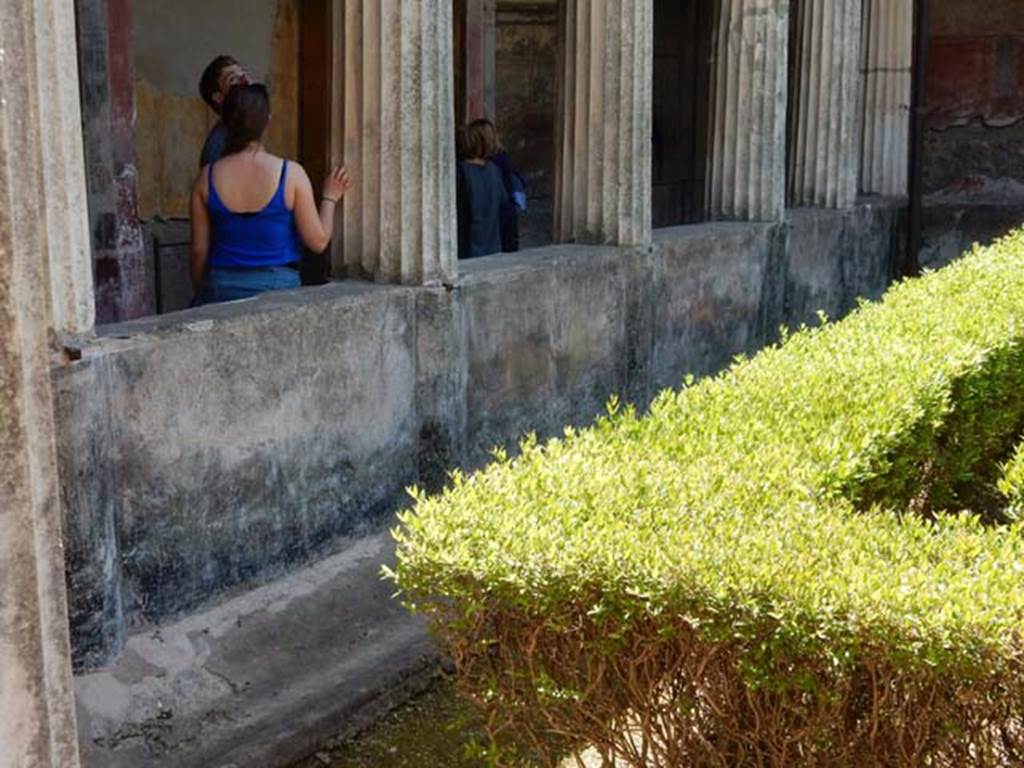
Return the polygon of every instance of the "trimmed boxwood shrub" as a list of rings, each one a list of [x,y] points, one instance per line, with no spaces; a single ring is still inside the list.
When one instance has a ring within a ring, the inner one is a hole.
[[[1016,520],[1024,519],[1024,442],[1020,442],[1015,450],[1010,460],[1005,464],[997,487],[1005,502],[1006,514],[1009,519]]]
[[[803,330],[718,376],[660,395],[645,417],[614,403],[596,425],[541,445],[531,438],[514,460],[504,455],[473,477],[456,473],[449,488],[433,498],[419,494],[394,533],[398,543],[397,583],[408,604],[430,617],[456,662],[464,691],[487,710],[496,744],[528,744],[555,765],[558,756],[543,751],[558,737],[569,750],[589,743],[608,760],[632,766],[996,766],[1024,764],[1024,588],[1024,527],[997,513],[991,488],[1007,489],[1011,471],[999,474],[1024,424],[1024,236],[1019,232],[940,271],[897,285],[878,304],[864,304],[844,321]]]

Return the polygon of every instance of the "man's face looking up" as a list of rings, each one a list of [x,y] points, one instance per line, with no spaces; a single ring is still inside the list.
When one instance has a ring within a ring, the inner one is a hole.
[[[231,88],[237,85],[248,85],[251,81],[248,73],[240,64],[233,64],[223,69],[220,74],[218,82],[218,92],[212,97],[217,104],[219,110]]]

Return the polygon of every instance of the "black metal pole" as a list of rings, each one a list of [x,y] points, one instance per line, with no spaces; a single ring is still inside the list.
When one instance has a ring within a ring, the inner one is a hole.
[[[164,312],[163,295],[162,263],[161,254],[162,243],[159,237],[154,237],[152,242],[153,254],[153,266],[156,314],[161,316]]]
[[[922,245],[923,215],[923,169],[925,153],[924,141],[927,104],[926,96],[927,80],[927,56],[929,37],[930,0],[914,0],[914,32],[912,70],[912,79],[908,189],[909,202],[907,248],[903,270],[904,276],[916,275],[920,272],[919,256]]]

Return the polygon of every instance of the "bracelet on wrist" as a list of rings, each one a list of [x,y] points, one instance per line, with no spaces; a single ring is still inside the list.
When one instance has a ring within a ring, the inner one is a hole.
[[[331,198],[327,196],[323,196],[321,201],[324,201],[329,202],[333,204],[337,204],[339,199],[335,198]]]

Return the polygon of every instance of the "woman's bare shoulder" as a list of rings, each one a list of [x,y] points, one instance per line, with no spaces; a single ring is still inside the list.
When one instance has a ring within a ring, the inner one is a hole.
[[[299,162],[293,159],[282,158],[282,160],[288,163],[288,169],[289,175],[294,174],[300,177],[307,178],[309,177],[303,165]]]
[[[302,164],[297,161],[285,158],[280,158],[282,161],[287,163],[287,182],[289,186],[296,185],[305,185],[310,183],[308,174]]]

